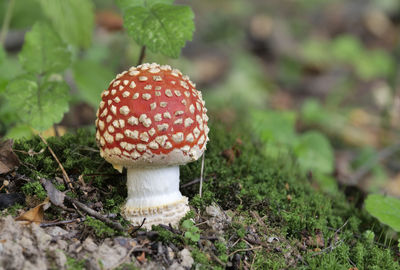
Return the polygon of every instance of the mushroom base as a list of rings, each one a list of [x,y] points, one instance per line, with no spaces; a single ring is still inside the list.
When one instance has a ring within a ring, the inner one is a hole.
[[[128,168],[127,177],[127,183],[128,197],[126,203],[122,209],[122,215],[134,225],[141,225],[145,217],[147,219],[142,226],[150,230],[152,225],[163,224],[170,224],[173,226],[177,225],[179,221],[189,210],[188,201],[187,197],[182,196],[179,190],[179,166],[171,166],[173,167],[153,168]]]
[[[190,209],[188,205],[188,198],[183,196],[181,200],[172,204],[159,206],[155,207],[141,208],[136,208],[125,205],[122,210],[122,215],[135,226],[140,226],[142,223],[144,228],[151,229],[152,225],[167,224],[165,225],[171,224],[171,226],[176,227],[178,224],[181,218],[183,218]],[[146,218],[145,222],[144,223],[143,224],[143,219]]]

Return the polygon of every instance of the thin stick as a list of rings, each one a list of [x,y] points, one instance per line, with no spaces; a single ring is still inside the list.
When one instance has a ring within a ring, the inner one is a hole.
[[[109,226],[120,231],[125,231],[125,230],[122,226],[122,225],[117,222],[115,222],[102,215],[98,212],[90,208],[84,204],[77,200],[68,196],[65,196],[65,200],[66,200],[74,204],[83,211],[96,218],[102,221],[108,225]]]
[[[202,157],[201,171],[200,178],[199,196],[201,199],[202,195],[202,191],[203,181],[204,168],[205,152]]]
[[[250,251],[262,248],[262,246],[258,246],[256,247],[244,249],[238,249],[229,254],[228,257],[229,257],[239,252],[246,251]]]
[[[145,57],[146,47],[147,46],[142,46],[139,58],[137,64],[138,65],[142,64]]]
[[[6,12],[4,17],[1,31],[0,36],[0,43],[5,44],[5,40],[7,35],[10,23],[12,17],[13,7],[14,9],[15,0],[9,0],[9,1]]]
[[[46,140],[39,134],[38,135],[45,144],[49,150],[53,157],[56,161],[58,163],[59,167],[63,173],[64,179],[66,182],[68,186],[71,190],[73,192],[75,192],[70,179],[64,168],[59,160],[52,149],[48,144]]]
[[[86,220],[86,217],[82,217],[78,218],[70,220],[65,220],[54,222],[46,223],[42,223],[41,222],[40,227],[47,227],[63,225],[73,223],[78,223],[82,222]]]
[[[81,217],[69,220],[64,220],[53,222],[46,223],[42,223],[41,222],[40,227],[47,227],[63,225],[73,223],[77,223],[84,222],[86,219],[86,217],[84,216]],[[104,217],[116,217],[116,214],[106,214],[108,215],[104,215]]]

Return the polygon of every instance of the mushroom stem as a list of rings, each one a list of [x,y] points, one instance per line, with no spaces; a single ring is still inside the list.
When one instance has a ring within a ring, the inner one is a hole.
[[[123,213],[124,217],[135,225],[140,225],[145,217],[146,221],[143,226],[150,229],[153,224],[166,224],[177,225],[179,221],[189,210],[187,197],[182,196],[179,190],[179,166],[172,166],[170,167],[148,168],[128,168],[127,175],[127,183],[128,197],[126,203],[123,208]]]

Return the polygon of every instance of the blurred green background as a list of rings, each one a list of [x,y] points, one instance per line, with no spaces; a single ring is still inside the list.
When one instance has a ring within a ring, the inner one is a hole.
[[[299,165],[306,172],[312,172],[315,185],[326,192],[336,192],[338,184],[356,186],[366,192],[381,191],[400,197],[399,153],[400,95],[399,61],[400,5],[399,0],[309,0],[305,1],[285,0],[204,0],[177,2],[191,6],[194,12],[196,29],[192,43],[188,42],[179,59],[173,59],[147,51],[145,62],[156,62],[176,67],[189,76],[203,93],[212,122],[222,122],[228,129],[240,123],[247,123],[255,139],[262,141],[267,155],[280,156],[290,153],[297,157]],[[116,74],[137,63],[140,47],[124,32],[121,12],[112,0],[93,0],[91,5],[82,8],[91,12],[58,27],[61,36],[67,37],[68,47],[72,54],[72,63],[64,75],[71,94],[69,110],[55,128],[59,133],[70,132],[80,127],[93,126],[100,94]],[[18,55],[23,45],[25,33],[38,21],[49,21],[54,24],[63,24],[56,18],[50,19],[51,7],[41,1],[15,0],[8,30],[2,41],[4,50],[0,50],[0,136],[15,138],[30,137],[35,133],[5,97],[6,87],[11,80],[23,74]],[[10,1],[0,1],[0,22],[4,22]],[[45,131],[50,135],[54,134],[54,128]]]

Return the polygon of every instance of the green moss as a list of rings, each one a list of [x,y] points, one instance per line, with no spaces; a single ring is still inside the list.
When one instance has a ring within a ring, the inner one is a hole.
[[[111,228],[101,221],[96,219],[89,216],[86,216],[86,221],[85,219],[84,224],[92,228],[93,229],[95,234],[99,237],[111,237],[117,234],[117,232]]]
[[[14,206],[9,207],[4,210],[0,212],[1,214],[1,216],[5,216],[10,215],[14,217],[18,214],[18,210],[25,208],[21,205],[17,203],[17,204],[12,205]]]
[[[22,190],[25,195],[27,195],[36,196],[38,199],[43,200],[47,197],[47,193],[46,192],[39,181],[32,181],[34,182],[29,182],[26,184],[22,186]]]
[[[198,248],[194,248],[191,250],[191,254],[196,265],[196,270],[197,268],[202,269],[211,269],[212,262],[206,254],[199,249]]]
[[[225,243],[218,241],[214,243],[215,247],[217,251],[218,257],[221,261],[225,263],[227,262],[229,258],[228,259],[227,248],[226,243]]]
[[[69,175],[76,176],[84,174],[99,174],[99,167],[102,173],[116,173],[111,165],[106,162],[100,157],[98,148],[95,141],[94,131],[90,129],[79,129],[76,134],[68,133],[61,137],[52,137],[47,139],[48,144],[55,153],[62,165]],[[30,140],[17,140],[14,144],[14,148],[26,152],[30,150],[37,153],[31,156],[20,152],[16,152],[22,162],[28,166],[21,166],[18,172],[36,180],[38,176],[51,179],[62,174],[58,164],[52,156],[44,143],[37,137]],[[104,178],[99,176],[100,182],[103,182]],[[43,153],[39,153],[42,149],[45,149]]]
[[[182,190],[186,196],[195,197],[189,201],[196,208],[203,209],[212,202],[216,202],[225,209],[232,209],[243,213],[244,217],[249,216],[249,211],[255,211],[261,216],[267,216],[266,225],[288,240],[301,241],[305,232],[312,236],[317,232],[322,233],[324,239],[330,239],[334,236],[335,230],[345,224],[341,231],[341,245],[329,252],[311,255],[306,252],[301,255],[305,257],[304,262],[312,269],[325,269],[350,268],[355,260],[356,253],[350,252],[354,247],[358,245],[364,248],[364,260],[367,255],[381,260],[374,259],[368,260],[368,267],[373,267],[385,269],[400,269],[398,263],[394,261],[393,253],[389,249],[381,248],[377,245],[367,248],[367,242],[362,238],[355,238],[367,229],[374,230],[377,236],[384,231],[381,226],[363,211],[348,203],[343,193],[339,192],[329,195],[315,190],[311,186],[306,176],[299,168],[295,159],[289,155],[284,155],[276,159],[266,157],[262,151],[263,147],[248,134],[243,132],[244,128],[239,131],[233,130],[227,131],[218,126],[212,126],[205,161],[205,177],[206,181],[203,186],[203,198],[197,197],[198,186],[194,185],[189,188]],[[285,261],[272,253],[265,254],[255,259],[261,269],[273,269],[285,267]],[[184,183],[199,177],[201,162],[199,161],[181,167],[181,178]],[[239,224],[230,230],[227,240],[233,233],[242,238],[246,233],[245,228]],[[221,151],[234,148],[239,153],[233,161],[223,157]],[[245,242],[239,242],[234,249],[246,248]],[[256,223],[250,219],[240,222],[244,224],[251,222]],[[239,137],[243,143],[239,145],[235,142]],[[196,254],[201,262],[202,255]],[[305,267],[302,263],[299,267]]]
[[[175,234],[170,231],[165,229],[160,226],[154,226],[153,224],[152,229],[152,230],[158,232],[157,240],[166,243],[172,243],[177,246],[180,247],[182,247],[184,242],[184,240],[182,236],[177,234]]]
[[[78,260],[71,257],[67,256],[67,270],[80,270],[85,269],[85,260]]]

